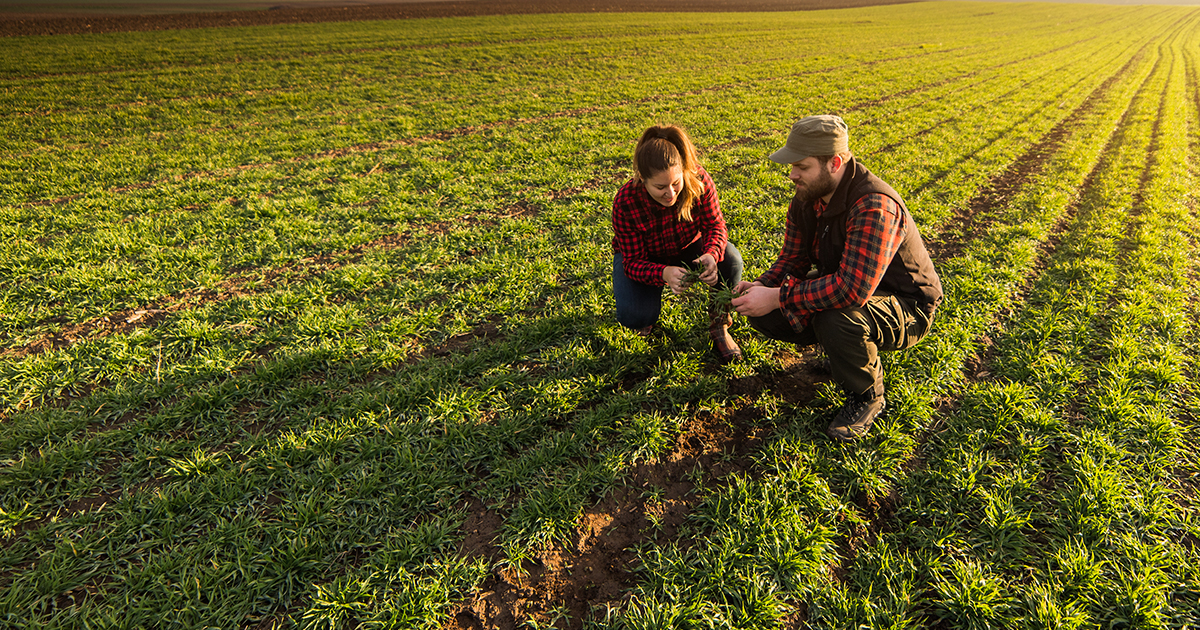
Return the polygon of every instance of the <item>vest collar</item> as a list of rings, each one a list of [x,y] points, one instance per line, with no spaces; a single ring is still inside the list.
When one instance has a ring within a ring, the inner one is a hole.
[[[863,169],[852,155],[845,163],[843,176],[830,199],[822,215],[823,218],[840,215],[848,210],[847,196],[854,181],[862,176]]]

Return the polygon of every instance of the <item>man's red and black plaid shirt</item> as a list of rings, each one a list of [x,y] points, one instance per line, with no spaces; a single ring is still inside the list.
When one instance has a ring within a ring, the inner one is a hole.
[[[905,233],[904,211],[896,201],[884,194],[872,193],[861,198],[848,209],[846,240],[840,266],[835,273],[811,279],[806,278],[807,271],[818,259],[819,233],[814,235],[812,244],[802,243],[801,231],[789,211],[783,248],[775,264],[757,280],[767,287],[780,287],[780,308],[796,331],[807,327],[813,312],[865,305],[878,286],[888,266],[902,243]],[[818,199],[813,206],[818,219],[826,208],[825,202]]]
[[[689,244],[702,239],[702,253],[712,254],[717,262],[722,262],[727,241],[727,231],[714,184],[708,173],[701,167],[697,172],[704,189],[692,208],[692,222],[679,220],[676,206],[669,207],[663,206],[653,199],[646,190],[644,183],[636,178],[631,179],[619,189],[614,198],[612,216],[614,234],[612,248],[622,256],[625,273],[631,280],[653,286],[663,286],[662,272],[666,265],[654,261],[677,257]]]

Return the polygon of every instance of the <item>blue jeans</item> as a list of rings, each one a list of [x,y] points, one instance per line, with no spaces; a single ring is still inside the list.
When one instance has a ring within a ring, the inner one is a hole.
[[[613,291],[616,304],[617,319],[620,324],[633,329],[640,329],[655,324],[658,320],[661,312],[663,287],[644,284],[630,279],[625,273],[622,255],[615,251],[613,265]],[[722,261],[718,263],[719,282],[732,289],[741,279],[743,263],[739,250],[731,243],[727,243]],[[664,265],[690,267],[692,261],[700,256],[702,244],[698,241],[683,250],[678,257],[652,260]]]

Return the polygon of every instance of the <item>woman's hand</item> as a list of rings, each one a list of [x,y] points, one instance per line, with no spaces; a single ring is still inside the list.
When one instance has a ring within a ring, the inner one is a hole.
[[[702,266],[703,270],[698,278],[707,285],[714,286],[717,282],[719,278],[716,259],[711,255],[706,253],[692,262]]]
[[[667,286],[674,294],[678,295],[683,293],[688,288],[689,284],[684,281],[688,271],[682,267],[668,266],[663,269],[662,277]]]

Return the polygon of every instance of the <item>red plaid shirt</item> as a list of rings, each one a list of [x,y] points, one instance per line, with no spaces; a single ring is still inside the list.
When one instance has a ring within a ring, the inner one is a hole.
[[[780,287],[780,307],[795,330],[801,330],[807,326],[813,312],[865,305],[878,286],[889,264],[895,255],[905,235],[903,211],[894,200],[884,194],[869,194],[858,200],[848,211],[847,235],[840,266],[835,273],[811,279],[805,277],[809,269],[818,258],[819,235],[815,233],[812,245],[801,244],[801,232],[789,215],[783,247],[775,264],[757,280],[768,287]],[[824,212],[826,205],[821,199],[813,204],[818,218]]]
[[[692,208],[692,222],[683,221],[678,218],[676,208],[662,206],[649,195],[643,182],[634,177],[621,187],[614,198],[612,216],[614,235],[612,242],[613,249],[621,254],[626,275],[634,281],[653,286],[663,286],[662,272],[666,265],[653,261],[678,257],[685,247],[702,238],[702,253],[712,254],[717,262],[722,262],[727,241],[727,232],[714,183],[706,171],[701,167],[697,172],[704,189]]]

